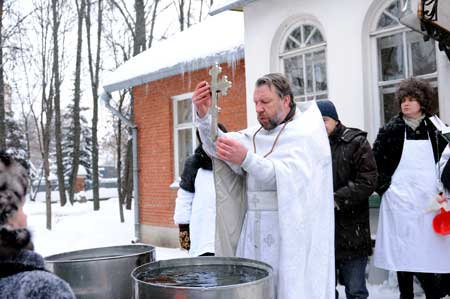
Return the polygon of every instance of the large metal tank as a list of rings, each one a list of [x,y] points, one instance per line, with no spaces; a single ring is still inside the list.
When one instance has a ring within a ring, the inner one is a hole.
[[[273,271],[270,265],[258,261],[240,258],[224,257],[200,257],[196,258],[189,258],[166,260],[159,261],[140,266],[132,272],[134,299],[239,299],[274,299]]]
[[[146,245],[136,244],[134,245],[116,246],[90,249],[70,252],[49,256],[45,258],[46,268],[60,277],[69,283],[78,299],[127,299],[132,297],[132,286],[131,273],[136,267],[150,262],[155,261],[155,251],[154,247]]]

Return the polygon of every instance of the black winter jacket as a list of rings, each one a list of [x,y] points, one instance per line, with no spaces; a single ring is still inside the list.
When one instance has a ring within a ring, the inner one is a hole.
[[[193,155],[189,156],[185,162],[183,171],[181,176],[180,187],[188,192],[195,193],[195,179],[199,168],[208,170],[212,170],[212,161],[203,149],[201,143],[196,149]]]
[[[332,155],[333,169],[334,198],[336,203],[335,214],[335,256],[337,261],[358,257],[362,257],[371,255],[372,251],[369,220],[369,211],[368,198],[374,192],[377,182],[377,170],[376,165],[370,145],[366,138],[367,133],[358,129],[348,128],[341,124],[338,124],[335,130],[329,137]]]
[[[402,113],[399,114],[391,119],[384,127],[380,129],[376,139],[374,143],[373,150],[377,165],[379,174],[377,192],[381,197],[390,186],[392,177],[399,164],[403,150],[405,131],[406,127],[406,138],[410,140],[426,140],[429,136],[432,145],[435,162],[438,161],[447,143],[443,137],[437,134],[437,130],[428,118],[429,115],[423,119],[419,126],[414,130],[405,124]]]

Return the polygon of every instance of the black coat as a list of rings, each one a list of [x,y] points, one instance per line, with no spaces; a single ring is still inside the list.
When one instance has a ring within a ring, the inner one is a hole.
[[[203,149],[201,143],[196,149],[193,155],[188,157],[185,162],[183,171],[180,177],[181,178],[180,183],[180,188],[192,193],[195,193],[195,179],[199,168],[208,170],[212,170],[212,161]]]
[[[367,133],[358,129],[347,128],[339,123],[335,130],[329,137],[332,155],[333,167],[333,175],[334,197],[336,205],[335,212],[335,256],[338,261],[340,260],[367,256],[371,255],[372,251],[369,221],[369,208],[368,199],[375,189],[377,182],[377,170],[376,165],[370,145],[366,138]]]
[[[406,129],[406,138],[410,140],[425,140],[429,137],[432,145],[435,163],[436,161],[437,163],[447,143],[437,132],[437,130],[429,119],[426,116],[415,130],[406,125],[403,119],[402,113],[392,118],[384,127],[380,129],[376,139],[374,143],[373,150],[377,164],[379,174],[377,190],[376,190],[381,197],[390,186],[392,177],[399,164],[403,150],[404,139],[405,135],[405,127]]]

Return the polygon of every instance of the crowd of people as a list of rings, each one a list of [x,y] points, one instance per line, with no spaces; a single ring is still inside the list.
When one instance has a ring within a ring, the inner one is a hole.
[[[259,126],[229,133],[219,130],[217,140],[211,140],[211,118],[208,112],[211,105],[210,87],[207,81],[199,82],[192,98],[196,109],[200,146],[214,162],[214,176],[216,192],[210,196],[202,195],[203,204],[214,201],[214,207],[207,212],[215,216],[215,228],[210,229],[208,247],[189,252],[193,257],[205,252],[222,256],[229,255],[255,259],[266,262],[274,268],[275,298],[338,298],[337,283],[344,285],[346,298],[369,298],[366,283],[366,270],[368,259],[373,253],[375,267],[396,272],[401,299],[414,298],[413,285],[414,276],[419,281],[427,299],[442,298],[450,293],[450,236],[440,235],[433,231],[432,222],[438,211],[429,207],[445,207],[450,191],[450,146],[430,120],[432,109],[433,89],[427,81],[412,78],[402,81],[396,92],[399,113],[379,130],[372,150],[365,131],[345,126],[341,121],[334,103],[328,100],[296,104],[287,79],[282,74],[267,74],[257,80],[253,97]],[[180,242],[185,249],[186,235],[183,226],[201,216],[193,211],[195,199],[186,204],[182,193],[204,193],[204,189],[186,189],[183,176],[176,204],[175,223],[180,224]],[[369,220],[369,198],[375,191],[382,197],[376,239],[372,241]],[[195,234],[191,231],[191,246],[198,246]],[[180,222],[180,210],[187,211],[186,217]],[[191,172],[191,181],[195,179],[196,171]],[[191,169],[189,159],[185,168]]]
[[[434,91],[427,81],[411,78],[400,83],[396,95],[400,112],[380,129],[372,149],[364,131],[344,126],[334,104],[327,99],[296,104],[288,81],[282,74],[267,74],[257,80],[253,97],[259,126],[251,127],[238,132],[229,132],[220,124],[216,141],[211,138],[211,96],[209,84],[204,80],[197,85],[193,97],[198,126],[198,146],[193,156],[186,161],[177,195],[174,219],[180,230],[180,244],[193,256],[235,256],[259,260],[268,263],[274,270],[274,288],[270,298],[289,299],[307,298],[322,299],[339,298],[336,283],[344,284],[346,298],[369,298],[366,284],[366,268],[372,252],[375,267],[396,272],[401,299],[414,298],[413,281],[417,277],[427,299],[438,299],[450,294],[450,236],[437,234],[433,229],[432,222],[440,207],[445,207],[450,193],[450,146],[430,120]],[[34,251],[23,208],[28,185],[27,164],[0,151],[0,298],[75,298],[69,284],[44,269],[43,257]],[[375,191],[382,197],[374,251],[369,222],[369,198]]]

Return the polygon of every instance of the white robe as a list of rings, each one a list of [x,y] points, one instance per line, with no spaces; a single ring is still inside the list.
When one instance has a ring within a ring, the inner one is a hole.
[[[262,158],[272,147],[275,138],[284,124],[270,131],[262,130],[255,136],[256,153],[253,153],[253,136],[259,127],[249,128],[237,133],[230,133],[226,135],[239,141],[249,149],[247,156],[241,166],[229,164],[234,173],[243,174],[236,179],[226,172],[225,164],[215,161],[214,166],[216,185],[217,210],[216,225],[216,254],[233,255],[260,260],[273,266],[277,288],[277,298],[282,299],[326,299],[335,297],[334,262],[334,217],[331,155],[327,136],[320,112],[314,102],[301,104],[301,111],[297,109],[294,119],[288,123],[278,140],[273,151],[267,158]],[[204,142],[204,150],[215,156],[215,149],[209,137],[209,117],[198,120],[201,137]],[[240,188],[245,189],[248,201],[235,190]],[[238,178],[246,177],[245,184]],[[230,183],[227,177],[234,181]]]

